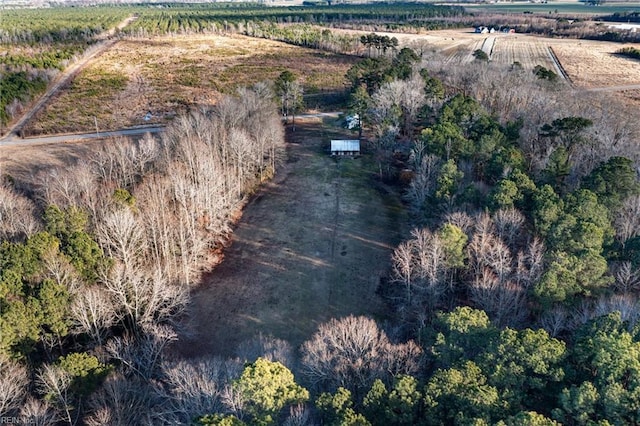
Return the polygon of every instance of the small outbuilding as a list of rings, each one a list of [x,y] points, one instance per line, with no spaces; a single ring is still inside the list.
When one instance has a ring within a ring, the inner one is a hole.
[[[331,140],[331,156],[354,156],[360,154],[360,140]]]

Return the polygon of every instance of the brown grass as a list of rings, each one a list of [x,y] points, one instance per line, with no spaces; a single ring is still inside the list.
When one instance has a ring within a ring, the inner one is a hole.
[[[197,356],[208,354],[231,355],[239,343],[255,337],[260,333],[288,340],[295,348],[312,335],[320,324],[332,318],[354,315],[368,315],[382,320],[387,314],[384,302],[376,293],[381,278],[388,271],[392,249],[407,231],[406,213],[396,192],[377,182],[372,171],[376,167],[366,158],[333,160],[324,150],[330,139],[352,137],[346,130],[307,121],[298,123],[295,133],[290,132],[286,163],[279,169],[274,181],[267,183],[245,209],[232,237],[231,245],[224,252],[225,258],[204,280],[191,299],[191,316],[175,349],[184,355]]]
[[[431,31],[421,34],[378,33],[398,38],[401,46],[410,46],[426,52],[433,51],[442,53],[452,66],[473,62],[472,52],[481,47],[484,40],[491,37],[496,38],[491,61],[508,66],[517,60],[526,69],[533,69],[537,64],[553,70],[554,66],[548,54],[548,46],[553,48],[561,64],[575,85],[580,88],[592,88],[640,84],[640,62],[614,55],[614,52],[623,47],[633,47],[640,48],[638,45],[586,40],[565,39],[541,37],[525,34],[476,34],[472,28],[463,29]],[[362,31],[343,30],[352,34],[367,33]]]
[[[190,106],[214,103],[221,93],[233,93],[237,87],[274,79],[284,70],[291,70],[299,76],[307,91],[314,92],[321,88],[328,91],[344,89],[344,73],[358,58],[321,52],[271,41],[238,36],[228,37],[212,35],[191,35],[120,41],[110,50],[89,64],[74,81],[35,117],[27,130],[28,134],[37,134],[95,130],[95,116],[100,130],[128,127],[145,123],[144,116],[149,110],[153,116],[152,122],[164,122]],[[92,89],[100,86],[98,92]]]
[[[639,47],[639,45],[594,41],[560,40],[551,40],[554,50],[563,66],[577,87],[592,88],[640,84],[640,61],[613,54],[622,47]]]

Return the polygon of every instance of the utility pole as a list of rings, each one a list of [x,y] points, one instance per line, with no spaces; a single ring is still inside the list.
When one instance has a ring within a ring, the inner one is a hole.
[[[96,131],[96,135],[99,139],[99,134],[97,121],[97,117],[95,116],[94,115],[94,119]]]

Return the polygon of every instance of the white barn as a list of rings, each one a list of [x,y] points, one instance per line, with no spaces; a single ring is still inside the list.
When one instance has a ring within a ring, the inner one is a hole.
[[[343,156],[346,155],[360,155],[360,140],[331,140],[331,155]]]

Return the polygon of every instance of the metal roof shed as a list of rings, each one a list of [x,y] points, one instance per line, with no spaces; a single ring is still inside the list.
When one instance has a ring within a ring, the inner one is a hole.
[[[331,155],[360,155],[360,140],[331,140]]]

